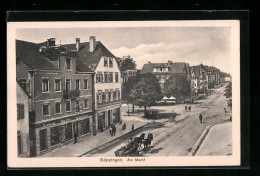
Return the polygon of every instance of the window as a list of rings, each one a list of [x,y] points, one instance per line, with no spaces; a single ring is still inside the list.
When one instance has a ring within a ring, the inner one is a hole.
[[[116,100],[120,99],[119,98],[118,89],[116,92]]]
[[[71,88],[71,80],[70,79],[66,79],[65,86],[66,90],[70,90]]]
[[[110,101],[113,101],[113,89],[111,89],[110,92]]]
[[[76,80],[76,90],[80,90],[80,80]]]
[[[61,103],[60,102],[56,102],[55,105],[55,112],[56,114],[60,114],[61,112]]]
[[[97,78],[96,82],[99,83],[97,82],[102,82],[102,73],[98,73],[96,76],[96,80]]]
[[[48,104],[44,104],[42,108],[43,112],[43,114],[42,112],[43,116],[48,116],[49,114],[49,105]]]
[[[118,79],[118,72],[116,72],[115,75],[115,82],[116,82],[120,81]]]
[[[101,91],[98,95],[98,102],[101,103],[102,103],[102,93]]]
[[[61,79],[55,79],[55,91],[61,91]]]
[[[104,60],[104,67],[108,67],[108,58],[105,57]]]
[[[70,58],[66,58],[66,69],[71,69],[71,59]]]
[[[67,125],[66,123],[65,130],[65,139],[68,140],[72,139],[72,123],[68,123]]]
[[[82,131],[81,132],[82,134],[86,134],[90,132],[90,127],[89,129],[90,124],[90,120],[88,119],[84,119],[86,120],[81,121],[81,127]]]
[[[109,78],[107,77],[109,77],[108,72],[105,72],[104,75],[105,79],[105,83],[107,83]]]
[[[111,67],[112,69],[113,65],[113,58],[109,58],[109,67]]]
[[[47,129],[44,129],[39,131],[40,137],[40,149],[41,151],[47,149],[46,140],[47,142]]]
[[[69,101],[67,101],[66,100],[65,105],[66,112],[70,112],[71,110],[71,102]]]
[[[48,92],[49,90],[49,79],[42,79],[42,92]]]
[[[89,108],[88,103],[88,98],[84,99],[84,108]]]
[[[52,146],[57,144],[61,143],[61,131],[60,127],[53,127],[53,129],[52,127],[50,131],[51,133],[51,144]]]
[[[113,82],[113,72],[110,72],[109,75],[109,82]]]
[[[109,100],[109,94],[108,90],[106,90],[105,97],[106,102],[110,101]]]
[[[17,104],[17,119],[23,119],[24,117],[24,104]]]
[[[17,137],[18,147],[18,155],[22,154],[22,142],[20,133],[18,132],[19,133]]]
[[[85,79],[84,82],[84,89],[88,89],[88,79]]]

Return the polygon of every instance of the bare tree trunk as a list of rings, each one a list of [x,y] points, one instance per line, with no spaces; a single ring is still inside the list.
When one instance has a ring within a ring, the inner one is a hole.
[[[132,113],[134,113],[134,104],[132,104]]]
[[[128,113],[127,111],[129,117],[129,103],[128,105]]]

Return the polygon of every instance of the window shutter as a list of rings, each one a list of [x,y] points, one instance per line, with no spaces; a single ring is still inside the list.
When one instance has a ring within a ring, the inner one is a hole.
[[[96,100],[98,104],[99,102],[99,97],[97,92],[96,94],[97,99],[96,97]]]
[[[24,116],[24,104],[21,104],[20,107],[20,118],[22,118],[23,120]]]
[[[17,119],[19,119],[20,115],[20,104],[17,104]]]
[[[120,90],[118,90],[118,98],[120,101]]]

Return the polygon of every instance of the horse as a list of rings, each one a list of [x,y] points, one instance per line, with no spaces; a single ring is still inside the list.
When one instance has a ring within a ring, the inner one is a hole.
[[[149,146],[151,145],[151,141],[153,140],[153,134],[151,133],[149,133],[147,137],[147,138],[142,140],[142,143],[144,147],[144,151],[146,151]]]
[[[141,137],[136,137],[134,138],[134,142],[136,142],[139,146],[142,142],[142,141],[145,137],[145,133],[143,133],[139,136]]]

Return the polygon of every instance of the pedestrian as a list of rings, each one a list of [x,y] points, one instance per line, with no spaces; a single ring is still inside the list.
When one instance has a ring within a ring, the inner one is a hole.
[[[199,116],[200,123],[203,123],[203,117],[201,113]]]
[[[192,97],[192,105],[194,101]]]
[[[114,125],[114,137],[116,134],[116,127]]]
[[[75,132],[74,137],[74,144],[78,143],[77,142],[77,134]]]
[[[134,130],[134,124],[132,124],[132,129],[130,130]]]
[[[109,128],[110,134],[112,137],[112,126],[111,124]]]
[[[191,106],[189,106],[189,113],[191,110]]]
[[[125,130],[126,128],[126,123],[124,121],[124,124],[122,126],[122,130]]]
[[[187,110],[187,105],[185,105],[185,113]]]

